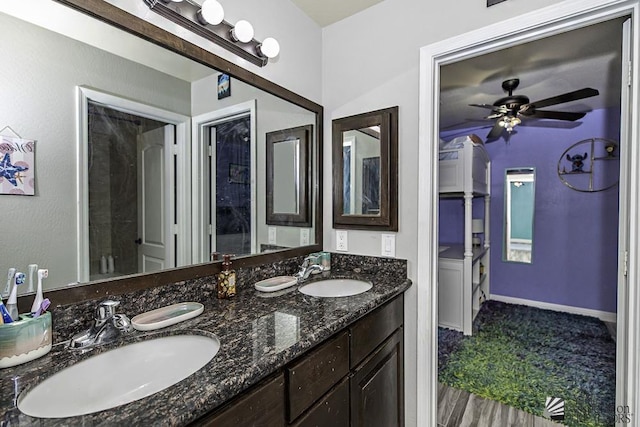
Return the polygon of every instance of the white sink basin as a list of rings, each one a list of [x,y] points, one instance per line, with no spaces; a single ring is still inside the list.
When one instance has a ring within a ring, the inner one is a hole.
[[[298,289],[299,291],[307,295],[318,297],[342,297],[351,296],[366,292],[372,288],[372,284],[366,281],[351,279],[330,279],[326,280],[321,280],[304,285]]]
[[[158,338],[131,344],[94,356],[60,371],[36,386],[30,391],[21,395],[18,400],[18,408],[27,415],[42,418],[63,418],[88,414],[119,406],[148,396],[179,382],[197,371],[213,359],[220,347],[218,339],[200,335],[177,335]]]

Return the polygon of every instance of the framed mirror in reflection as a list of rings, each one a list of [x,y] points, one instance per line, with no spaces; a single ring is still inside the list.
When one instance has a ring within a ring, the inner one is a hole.
[[[333,120],[334,222],[334,228],[372,229],[397,231],[397,141],[398,107],[390,108]]]
[[[267,167],[266,178],[267,182],[266,195],[266,221],[268,225],[286,225],[302,227],[311,227],[311,211],[309,195],[311,193],[309,172],[311,163],[310,143],[312,136],[312,125],[307,125],[294,128],[271,132],[266,134],[267,152]]]
[[[535,202],[535,168],[511,168],[505,170],[505,206],[504,210],[505,214],[503,248],[503,260],[511,262],[532,263]]]
[[[45,287],[49,290],[97,280],[102,281],[209,262],[211,251],[232,253],[238,256],[260,254],[268,243],[266,212],[266,181],[267,157],[265,135],[277,129],[316,125],[322,108],[283,89],[278,96],[236,79],[232,96],[219,100],[216,95],[218,71],[174,53],[52,1],[42,1],[42,10],[35,11],[12,1],[0,5],[1,56],[12,60],[1,69],[0,89],[6,102],[0,108],[3,124],[38,141],[35,168],[37,186],[34,197],[3,196],[3,201],[16,215],[5,216],[3,241],[13,242],[0,250],[0,272],[12,266],[23,272],[33,262],[50,271]],[[277,226],[277,248],[300,247],[299,225],[283,222]],[[41,17],[48,15],[66,23],[65,36],[44,27],[51,21]],[[308,136],[308,153],[322,148],[316,134]],[[317,179],[321,172],[310,162],[303,167],[310,178]],[[311,225],[309,245],[317,244],[319,228]],[[131,16],[131,27],[150,25]],[[318,214],[310,207],[309,216]]]

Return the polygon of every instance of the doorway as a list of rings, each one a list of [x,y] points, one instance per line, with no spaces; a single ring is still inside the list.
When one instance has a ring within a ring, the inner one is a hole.
[[[185,231],[190,229],[189,196],[186,190],[188,183],[185,177],[190,169],[188,161],[188,117],[177,114],[121,97],[84,87],[78,87],[78,158],[78,282],[161,270],[190,263],[190,235]]]
[[[210,191],[209,229],[211,230],[209,238],[209,252],[215,252],[239,255],[244,255],[252,253],[252,238],[256,231],[251,229],[253,222],[251,200],[252,188],[250,171],[254,166],[251,162],[252,142],[250,136],[250,118],[248,113],[214,122],[207,126],[209,138],[204,142],[209,144],[211,156],[210,156],[208,180]]]
[[[193,254],[194,262],[208,262],[214,252],[238,255],[257,253],[257,168],[256,117],[256,101],[252,100],[197,116],[192,119],[192,142],[193,162],[195,166],[193,186],[193,201],[194,205]]]
[[[431,261],[418,266],[418,337],[418,358],[418,400],[429,404],[418,407],[418,425],[436,425],[436,402],[437,355],[433,352],[437,345],[437,336],[435,328],[437,324],[437,287],[430,285],[437,282],[437,227],[438,219],[437,204],[438,148],[431,142],[438,139],[439,93],[439,72],[442,65],[550,35],[625,15],[637,16],[637,4],[611,1],[601,1],[588,10],[579,2],[564,2],[565,7],[559,15],[558,9],[548,8],[470,33],[462,37],[425,47],[421,50],[420,146],[424,147],[420,154],[420,167],[419,211],[425,213],[419,222],[419,238],[418,259],[427,259]],[[635,342],[630,331],[635,330],[637,319],[628,316],[638,304],[637,298],[627,299],[627,281],[633,283],[631,270],[623,267],[625,257],[631,253],[637,253],[637,240],[632,237],[637,226],[637,217],[630,220],[629,215],[637,209],[638,201],[634,198],[627,202],[629,194],[635,194],[637,178],[634,166],[638,164],[638,151],[629,142],[631,135],[638,135],[638,120],[630,114],[628,124],[624,101],[627,97],[623,94],[623,121],[621,141],[626,158],[621,168],[620,201],[620,232],[618,276],[618,321],[616,403],[621,408],[634,402],[636,380],[625,376],[626,372],[634,372],[635,356],[628,345]],[[638,106],[633,96],[629,107],[633,112]],[[637,81],[637,72],[633,72],[629,80]],[[631,53],[632,58],[637,57],[637,49]],[[634,38],[638,35],[634,27]],[[631,321],[627,328],[627,320]]]
[[[168,241],[164,226],[168,213],[163,203],[163,196],[166,192],[165,183],[165,153],[170,152],[175,139],[175,125],[170,124],[115,110],[90,101],[88,111],[88,151],[89,269],[90,281],[124,275],[155,271],[175,266],[175,261],[170,255],[175,252],[172,241]]]

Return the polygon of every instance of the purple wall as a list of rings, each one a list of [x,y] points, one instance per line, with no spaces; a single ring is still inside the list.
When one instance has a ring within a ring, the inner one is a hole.
[[[505,296],[610,312],[616,312],[618,208],[618,186],[602,192],[587,193],[575,191],[564,185],[557,176],[557,163],[563,152],[574,143],[588,138],[599,137],[619,141],[619,110],[597,110],[588,114],[580,125],[572,129],[535,126],[518,126],[508,142],[500,139],[486,145],[492,161],[491,234],[491,293]],[[504,206],[504,178],[505,168],[534,167],[536,171],[533,259],[532,265],[502,261],[502,249]],[[463,209],[462,200],[440,200],[440,242],[462,242]],[[482,217],[482,201],[474,203],[474,217]],[[468,130],[484,138],[489,129],[476,129]],[[442,138],[447,140],[464,133],[459,131],[455,135],[443,133]],[[560,122],[546,122],[552,125]]]

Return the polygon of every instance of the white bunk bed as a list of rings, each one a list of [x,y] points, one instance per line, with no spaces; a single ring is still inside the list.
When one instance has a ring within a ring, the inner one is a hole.
[[[483,301],[490,295],[489,278],[490,257],[489,220],[490,206],[491,166],[490,159],[482,141],[474,134],[440,144],[439,161],[439,190],[441,198],[462,198],[464,202],[464,241],[463,245],[442,243],[439,249],[438,309],[439,326],[461,331],[466,335],[472,335],[472,323]],[[472,206],[474,197],[484,197],[484,238],[482,246],[473,247],[472,224]]]

